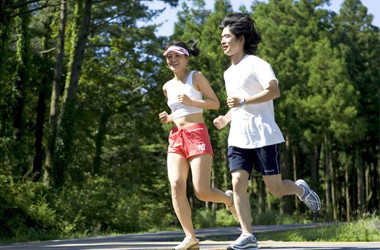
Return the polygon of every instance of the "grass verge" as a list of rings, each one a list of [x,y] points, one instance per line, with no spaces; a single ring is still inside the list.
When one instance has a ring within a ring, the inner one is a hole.
[[[260,233],[256,235],[259,240],[263,241],[267,240],[284,241],[328,241],[332,242],[339,241],[347,242],[362,241],[380,241],[380,217],[375,217],[365,219],[350,223],[345,223],[333,225],[325,227],[313,228],[278,232]]]

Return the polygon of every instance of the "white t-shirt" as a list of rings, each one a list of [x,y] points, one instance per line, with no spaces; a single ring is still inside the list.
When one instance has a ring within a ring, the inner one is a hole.
[[[284,142],[283,136],[274,118],[274,113],[273,100],[257,104],[246,104],[240,107],[232,108],[231,113],[231,122],[228,140],[228,146],[235,146],[241,148],[260,148],[266,146]],[[227,96],[234,97],[247,98],[260,92],[269,86],[269,83],[272,79],[278,81],[269,63],[258,57],[253,55],[245,55],[237,65],[232,64],[224,73],[224,77]]]

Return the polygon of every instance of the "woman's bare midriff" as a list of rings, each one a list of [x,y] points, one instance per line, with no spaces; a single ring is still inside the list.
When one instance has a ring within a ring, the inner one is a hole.
[[[204,123],[203,114],[201,113],[194,113],[196,114],[185,115],[187,116],[177,118],[173,121],[176,126],[180,129],[185,127],[188,126],[199,123]]]

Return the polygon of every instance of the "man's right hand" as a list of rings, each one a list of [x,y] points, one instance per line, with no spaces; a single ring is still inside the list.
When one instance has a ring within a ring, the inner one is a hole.
[[[229,121],[225,116],[221,115],[219,116],[213,120],[213,123],[216,128],[220,130],[221,129],[225,127],[228,123]]]

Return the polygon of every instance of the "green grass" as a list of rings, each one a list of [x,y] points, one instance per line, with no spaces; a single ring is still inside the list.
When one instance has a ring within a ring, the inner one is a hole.
[[[267,233],[259,233],[255,236],[257,236],[258,240],[263,241],[267,240],[284,241],[332,241],[330,242],[339,241],[347,242],[362,241],[380,241],[380,217],[373,216],[373,217],[358,221],[350,223],[345,223],[333,225],[325,227],[303,229],[279,232]]]

